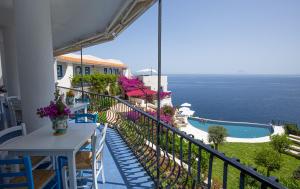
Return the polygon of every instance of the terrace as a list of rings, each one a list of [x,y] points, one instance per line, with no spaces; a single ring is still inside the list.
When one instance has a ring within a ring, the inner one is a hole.
[[[161,0],[141,0],[91,1],[83,4],[80,0],[71,1],[67,0],[51,0],[41,1],[37,0],[19,1],[5,0],[0,3],[1,58],[2,62],[4,83],[7,89],[7,96],[19,96],[22,104],[22,121],[26,123],[26,130],[30,133],[42,127],[51,125],[49,120],[37,118],[36,109],[49,103],[55,90],[53,55],[59,55],[70,52],[81,50],[86,47],[114,39],[117,35],[154,4],[158,1],[158,37],[158,83],[160,87],[161,66],[161,15],[162,11]],[[99,186],[105,188],[212,188],[216,183],[213,179],[214,175],[221,175],[221,188],[244,188],[250,185],[260,188],[284,188],[275,178],[262,176],[253,169],[242,164],[236,159],[230,158],[198,140],[161,121],[160,115],[153,116],[133,106],[128,102],[120,98],[74,89],[57,88],[62,92],[72,90],[80,96],[88,96],[90,100],[90,106],[99,112],[102,122],[110,124],[107,135],[104,162],[107,181],[104,185],[99,178]],[[214,162],[222,161],[222,169],[215,169]],[[136,114],[138,119],[132,119],[127,115]],[[161,103],[158,99],[158,110]],[[161,93],[159,88],[157,94]]]

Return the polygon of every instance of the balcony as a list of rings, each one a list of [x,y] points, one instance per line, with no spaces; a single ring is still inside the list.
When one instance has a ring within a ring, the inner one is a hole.
[[[154,183],[151,178],[144,169],[138,161],[138,160],[131,151],[116,130],[112,129],[113,128],[108,128],[107,133],[106,145],[104,149],[104,156],[105,168],[104,166],[106,182],[102,183],[100,176],[98,182],[99,184],[99,188],[110,189],[138,188],[149,188],[149,189],[154,187]]]
[[[171,126],[160,121],[159,127],[157,127],[158,123],[156,118],[133,106],[128,102],[117,97],[110,96],[87,92],[83,92],[90,100],[90,111],[97,111],[100,117],[100,121],[107,122],[111,125],[107,142],[108,149],[112,157],[107,160],[109,165],[116,168],[121,175],[125,175],[120,179],[111,181],[116,187],[119,183],[125,183],[124,186],[137,187],[151,187],[155,186],[161,188],[247,188],[251,187],[260,188],[285,188],[273,177],[266,177],[258,173],[252,168],[240,163],[238,159],[230,158],[198,140],[194,139],[193,135],[188,135]],[[79,97],[82,91],[71,88]],[[58,87],[61,92],[67,92],[67,88]],[[125,158],[132,160],[133,164],[129,161]],[[118,145],[124,146],[121,149]],[[139,177],[138,181],[135,177]],[[138,176],[143,175],[143,177]]]

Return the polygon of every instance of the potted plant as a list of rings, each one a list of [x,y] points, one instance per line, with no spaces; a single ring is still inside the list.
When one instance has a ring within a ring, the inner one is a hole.
[[[69,105],[74,105],[74,101],[75,97],[74,99],[75,95],[74,92],[70,90],[70,92],[69,90],[66,94],[66,104]]]
[[[52,123],[52,128],[54,131],[53,135],[62,135],[66,133],[68,125],[67,124],[68,118],[71,112],[69,108],[63,103],[62,98],[61,96],[56,96],[55,100],[50,102],[50,105],[48,106],[37,109],[37,113],[41,118],[48,117],[49,117]]]

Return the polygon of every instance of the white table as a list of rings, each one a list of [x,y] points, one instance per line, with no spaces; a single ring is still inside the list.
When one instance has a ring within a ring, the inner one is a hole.
[[[68,159],[69,174],[70,188],[77,188],[76,175],[76,168],[75,157],[76,153],[94,133],[96,129],[97,125],[94,123],[70,123],[66,134],[59,136],[53,136],[53,131],[50,126],[46,126],[39,129],[25,136],[21,137],[15,141],[5,144],[0,146],[0,151],[8,151],[12,155],[16,156],[18,155],[25,156],[23,155],[36,156],[66,156]]]
[[[80,103],[76,103],[73,105],[67,107],[71,110],[71,113],[75,113],[75,112],[83,109],[85,114],[86,112],[87,114],[87,110],[89,103],[84,103],[78,102]]]

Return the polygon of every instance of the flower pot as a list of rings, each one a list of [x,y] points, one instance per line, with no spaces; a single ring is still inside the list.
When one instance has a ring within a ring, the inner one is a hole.
[[[51,119],[52,123],[52,127],[54,131],[53,135],[62,135],[66,133],[68,126],[67,121],[68,123],[68,117],[66,116],[62,117],[59,117]]]
[[[75,98],[73,97],[68,96],[70,97],[68,97],[67,95],[66,100],[66,104],[69,105],[74,105]]]

